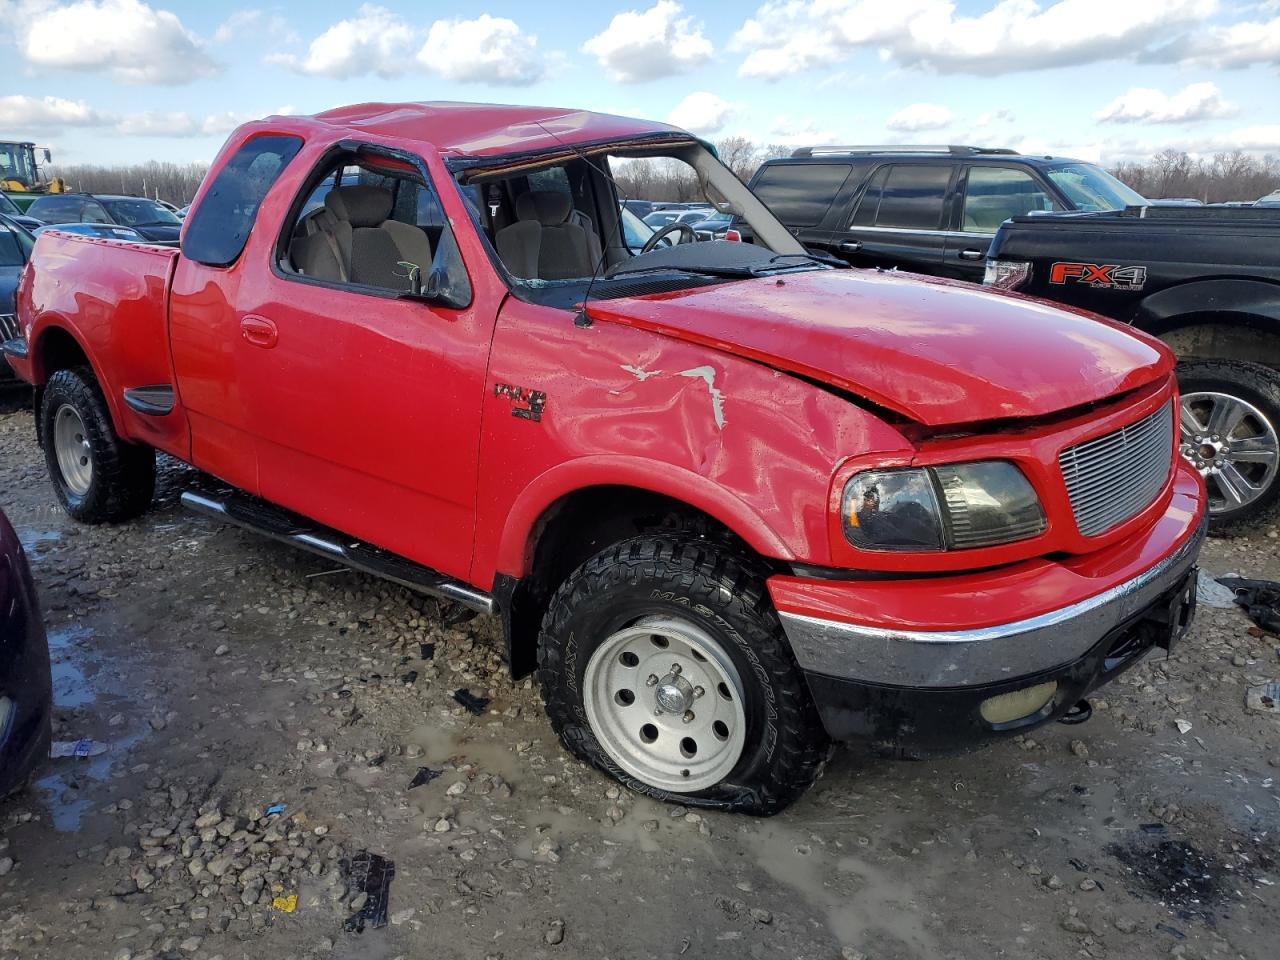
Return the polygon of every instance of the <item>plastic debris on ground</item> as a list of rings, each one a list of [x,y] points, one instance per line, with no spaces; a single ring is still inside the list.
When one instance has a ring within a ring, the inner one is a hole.
[[[1243,608],[1250,619],[1261,629],[1280,636],[1280,582],[1274,581],[1224,577],[1219,582],[1233,591],[1236,604]]]
[[[1192,728],[1192,724],[1188,721],[1182,719],[1174,720],[1176,727],[1180,734],[1187,734]]]
[[[82,739],[77,741],[56,741],[51,744],[49,756],[53,759],[73,757],[78,758],[96,757],[108,751],[108,745],[91,739]]]
[[[1262,685],[1249,688],[1246,693],[1246,708],[1254,710],[1276,714],[1280,714],[1280,679]]]
[[[490,698],[480,697],[475,695],[465,688],[454,691],[453,699],[473,715],[478,716],[482,714],[490,702]]]
[[[435,651],[435,643],[424,643],[420,643],[420,660],[427,661],[433,660]]]
[[[279,814],[283,813],[286,808],[286,804],[282,803],[277,803],[271,805],[266,808],[266,814],[269,815]]]
[[[410,783],[408,789],[412,789],[429,783],[442,775],[443,771],[439,770],[434,770],[427,767],[419,767],[414,777]]]
[[[375,929],[385,926],[388,920],[389,892],[390,884],[395,875],[394,862],[380,855],[364,851],[360,851],[341,864],[346,878],[348,895],[363,901],[359,909],[344,921],[344,929],[349,932],[362,933],[367,927]]]
[[[285,913],[294,913],[297,907],[298,899],[297,894],[291,894],[287,896],[278,896],[273,898],[271,906],[276,910]]]
[[[1236,604],[1236,597],[1234,591],[1204,571],[1197,579],[1197,602],[1206,606],[1223,609],[1233,608]]]

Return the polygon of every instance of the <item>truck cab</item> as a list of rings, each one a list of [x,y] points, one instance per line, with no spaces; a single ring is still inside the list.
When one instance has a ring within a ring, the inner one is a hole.
[[[683,804],[769,815],[787,806],[817,778],[833,739],[856,739],[905,757],[967,748],[1081,711],[1082,697],[1183,635],[1194,605],[1195,561],[1205,527],[1202,482],[1175,453],[1173,358],[1158,342],[1091,319],[965,284],[848,270],[814,257],[695,136],[661,124],[575,111],[476,104],[372,104],[250,123],[233,133],[196,197],[178,249],[43,232],[18,291],[20,334],[3,345],[10,364],[37,388],[38,425],[54,489],[67,511],[85,522],[126,522],[148,507],[159,449],[215,476],[222,484],[182,495],[190,508],[501,620],[513,673],[537,673],[551,723],[568,750],[640,793]],[[670,223],[636,244],[615,187],[615,170],[646,157],[687,165],[709,203],[749,224],[755,243],[701,243],[686,225]]]

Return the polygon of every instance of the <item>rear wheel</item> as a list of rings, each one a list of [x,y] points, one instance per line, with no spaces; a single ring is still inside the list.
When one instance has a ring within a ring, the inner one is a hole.
[[[1274,512],[1280,496],[1280,374],[1262,365],[1235,361],[1207,360],[1182,363],[1177,370],[1181,394],[1181,452],[1203,475],[1208,493],[1212,532],[1232,536],[1256,527]]]
[[[155,484],[155,454],[152,448],[123,441],[115,431],[106,402],[90,368],[58,370],[47,382],[41,401],[41,431],[48,470],[61,503],[73,518],[86,523],[117,522],[130,519],[144,512],[151,502]]]
[[[556,592],[544,619],[539,644],[539,677],[550,720],[568,749],[637,792],[680,804],[768,815],[779,811],[804,792],[819,774],[829,751],[828,740],[764,587],[764,574],[750,558],[702,540],[677,535],[634,538],[612,546],[581,565]]]

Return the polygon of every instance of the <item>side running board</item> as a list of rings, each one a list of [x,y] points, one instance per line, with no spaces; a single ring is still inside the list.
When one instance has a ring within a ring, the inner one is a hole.
[[[183,506],[198,514],[227,522],[340,563],[354,570],[383,578],[419,592],[443,598],[482,613],[495,613],[498,605],[491,595],[431,569],[386,551],[358,541],[337,531],[313,523],[300,516],[260,500],[234,493],[220,499],[188,491],[180,495]]]

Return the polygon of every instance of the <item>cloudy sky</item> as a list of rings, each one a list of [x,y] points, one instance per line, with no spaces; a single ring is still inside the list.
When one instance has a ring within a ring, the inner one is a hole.
[[[867,142],[966,142],[1107,160],[1141,158],[1169,146],[1205,153],[1232,148],[1280,152],[1280,0],[770,0],[757,6],[728,0],[618,0],[600,5],[493,1],[418,2],[199,3],[182,0],[0,0],[0,138],[38,140],[65,162],[125,162],[137,159],[207,160],[237,122],[273,113],[308,112],[364,100],[456,100],[556,104],[667,120],[711,137],[740,134],[764,143]]]

